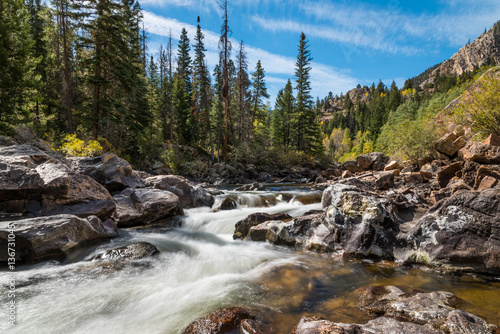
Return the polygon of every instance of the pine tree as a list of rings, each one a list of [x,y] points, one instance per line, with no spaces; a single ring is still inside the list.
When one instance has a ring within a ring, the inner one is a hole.
[[[224,145],[223,152],[224,162],[227,162],[228,156],[228,118],[230,117],[230,113],[229,80],[229,65],[231,50],[231,43],[229,39],[230,31],[228,23],[228,0],[224,0],[219,3],[221,8],[223,11],[223,23],[221,29],[221,36],[219,42],[219,46],[220,54],[219,54],[223,83],[222,90],[222,94],[224,102]]]
[[[254,125],[256,121],[264,119],[266,115],[262,115],[262,111],[263,103],[262,98],[269,98],[265,81],[265,72],[261,65],[261,61],[258,59],[256,66],[255,72],[252,73],[252,98],[253,102],[252,109],[252,124]]]
[[[44,40],[45,36],[44,29],[44,24],[49,22],[44,22],[44,11],[47,11],[47,7],[42,5],[40,0],[31,0],[26,2],[30,16],[30,22],[31,38],[33,41],[32,56],[36,61],[36,66],[34,72],[38,80],[35,81],[36,88],[35,86],[36,93],[34,99],[35,104],[33,108],[33,122],[35,129],[39,129],[40,125],[41,111],[43,101],[45,93],[44,84],[46,81],[46,67],[47,49]]]
[[[194,131],[199,133],[201,145],[206,144],[207,138],[208,136],[211,155],[213,161],[214,155],[213,141],[212,136],[210,115],[211,93],[210,89],[211,87],[210,77],[205,58],[205,54],[206,50],[203,43],[204,36],[201,30],[200,23],[200,18],[198,17],[197,22],[198,22],[195,40],[195,57],[193,65],[193,90],[194,112],[196,120],[195,124],[199,124],[199,128]]]
[[[174,92],[174,107],[177,118],[177,130],[178,140],[180,144],[188,145],[193,142],[193,137],[194,121],[191,102],[192,90],[191,76],[192,72],[191,63],[189,39],[187,35],[187,30],[183,28],[179,39],[178,50],[177,54],[178,58],[177,72],[174,76],[174,84],[173,88]]]
[[[11,125],[28,122],[28,119],[30,106],[28,104],[33,92],[34,82],[34,71],[36,63],[32,56],[32,49],[34,42],[30,35],[29,15],[28,11],[22,0],[2,0],[0,3],[0,132],[8,132]]]
[[[311,69],[310,64],[312,60],[311,54],[309,48],[308,42],[304,33],[301,34],[298,52],[295,74],[296,80],[297,99],[296,110],[294,117],[294,124],[296,144],[297,149],[309,153],[314,153],[319,154],[322,149],[322,144],[320,131],[312,105],[312,98],[310,94],[310,73]]]
[[[275,147],[282,147],[286,153],[291,145],[291,135],[292,131],[291,126],[295,105],[295,99],[293,95],[293,90],[291,81],[289,79],[284,89],[280,90],[277,96],[275,108],[272,114],[271,131],[272,142]]]
[[[252,128],[251,124],[250,109],[250,80],[247,72],[248,68],[247,57],[243,41],[240,42],[238,53],[236,56],[236,78],[235,89],[236,111],[238,115],[237,127],[238,143],[248,143],[250,137],[250,133]]]
[[[224,130],[225,118],[224,112],[223,79],[221,67],[218,63],[215,67],[213,74],[215,78],[214,87],[213,86],[214,97],[213,95],[214,101],[212,111],[212,118],[214,121],[215,139],[215,143],[217,147],[218,155],[218,162],[221,155],[221,152],[224,148],[224,140],[225,132]]]
[[[389,95],[390,95],[389,99],[389,103],[388,107],[389,111],[395,111],[399,106],[402,102],[402,96],[400,91],[394,81],[393,81],[391,85],[391,87]]]

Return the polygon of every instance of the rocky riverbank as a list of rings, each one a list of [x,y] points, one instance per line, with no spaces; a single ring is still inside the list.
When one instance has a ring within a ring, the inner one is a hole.
[[[395,261],[406,264],[420,264],[448,270],[500,275],[500,148],[497,137],[492,136],[483,143],[466,142],[460,133],[450,133],[435,144],[441,158],[421,165],[391,161],[381,153],[372,153],[358,157],[356,161],[343,164],[339,169],[327,172],[332,180],[315,185],[324,189],[322,200],[323,211],[294,219],[288,218],[248,219],[237,224],[234,238],[269,242],[324,253],[334,253],[344,256]]]
[[[309,182],[311,187],[323,190],[321,200],[322,208],[294,218],[286,214],[255,213],[237,223],[233,238],[259,242],[265,242],[352,259],[388,260],[398,265],[424,265],[439,270],[500,276],[500,144],[494,135],[483,143],[468,142],[461,132],[447,134],[436,145],[436,159],[428,159],[414,163],[391,160],[380,152],[360,156],[355,160],[320,171],[304,168],[290,180]],[[37,144],[28,145],[0,139],[0,248],[6,250],[9,232],[14,232],[16,239],[16,259],[19,263],[52,260],[63,261],[79,248],[105,241],[118,236],[119,229],[152,224],[176,227],[176,216],[182,215],[184,209],[203,206],[212,208],[213,212],[234,208],[238,204],[230,196],[215,205],[214,196],[217,191],[175,175],[155,175],[133,170],[129,163],[113,154],[92,158],[66,158]],[[364,297],[358,306],[376,318],[365,324],[343,324],[306,316],[297,325],[294,333],[339,332],[379,332],[398,327],[401,332],[491,333],[497,330],[481,319],[462,310],[454,297],[445,292],[429,294],[388,287],[355,292]],[[260,322],[258,312],[237,308],[204,317],[191,325],[191,332],[220,333],[235,330],[244,333],[266,333],[265,324]],[[154,245],[141,243],[121,247],[98,254],[93,260],[119,265],[124,261],[156,256],[158,250]],[[247,179],[249,183],[239,191],[263,189],[257,181],[284,181],[273,176]],[[6,264],[8,253],[4,251],[0,260]],[[222,175],[229,165],[224,165]]]

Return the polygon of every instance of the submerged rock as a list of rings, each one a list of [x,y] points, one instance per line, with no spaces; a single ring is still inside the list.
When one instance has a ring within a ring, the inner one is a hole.
[[[465,302],[448,292],[440,291],[427,293],[416,291],[404,292],[395,286],[373,286],[356,290],[353,294],[358,295],[360,302],[358,306],[377,317],[365,324],[337,323],[325,320],[318,317],[302,317],[291,334],[336,333],[341,334],[408,333],[431,334],[435,333],[492,334],[499,330],[496,326],[488,324],[485,320],[477,316],[459,309]]]
[[[103,222],[98,218],[94,216],[88,217],[84,219],[71,215],[57,215],[55,216],[34,218],[15,221],[8,221],[0,222],[0,249],[6,249],[9,234],[11,230],[15,236],[16,259],[21,261],[64,260],[70,251],[78,247],[98,242],[118,236],[116,226],[112,220]],[[1,252],[0,257],[0,261],[7,261],[7,252]]]
[[[240,330],[242,322],[247,319],[255,320],[255,315],[250,311],[244,308],[238,307],[229,307],[213,312],[206,316],[198,319],[194,321],[185,329],[184,334],[211,334],[234,333],[242,332]],[[251,324],[246,324],[247,326]]]
[[[344,334],[371,334],[378,333],[382,334],[387,333],[400,333],[411,334],[415,333],[422,334],[430,334],[443,333],[425,327],[420,325],[407,322],[399,321],[393,318],[383,317],[372,320],[363,325],[357,324],[336,323],[322,319],[318,317],[302,317],[299,323],[291,333],[292,334]]]
[[[412,323],[422,325],[428,330],[442,331],[450,333],[493,333],[496,326],[490,325],[484,320],[477,316],[459,309],[465,302],[449,292],[441,291],[426,293],[418,291],[411,291],[407,293],[396,287],[392,286],[373,286],[371,287],[358,289],[354,293],[360,297],[360,306],[369,312],[378,316],[390,317],[398,320]]]
[[[147,242],[137,242],[139,243],[134,243],[127,246],[114,249],[106,251],[95,256],[90,259],[93,260],[110,260],[114,261],[119,260],[135,260],[150,257],[159,253],[159,250],[153,245]]]

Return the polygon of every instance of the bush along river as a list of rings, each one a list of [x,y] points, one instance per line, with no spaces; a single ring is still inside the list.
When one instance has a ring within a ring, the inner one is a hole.
[[[220,163],[210,172],[211,184],[245,183],[242,187],[210,187],[173,175],[155,175],[133,170],[129,163],[113,154],[90,158],[66,158],[36,142],[35,146],[5,142],[0,151],[0,271],[2,281],[0,297],[0,332],[13,333],[431,333],[499,333],[500,307],[500,146],[462,141],[460,151],[422,165],[395,161],[380,153],[370,153],[323,171],[295,167],[288,175],[258,173],[251,168],[236,168]],[[280,184],[275,177],[308,185]],[[268,185],[251,182],[265,179]]]
[[[298,186],[275,186],[259,191],[245,191],[225,190],[215,197],[214,206],[186,209],[176,222],[179,227],[167,227],[160,225],[120,229],[118,237],[96,247],[81,248],[62,263],[50,261],[18,267],[16,274],[16,301],[18,310],[15,327],[4,322],[0,324],[3,333],[182,333],[191,322],[219,309],[236,306],[250,310],[257,316],[261,332],[288,333],[305,317],[320,317],[336,322],[362,324],[374,319],[374,315],[359,307],[359,299],[355,291],[371,286],[396,286],[408,291],[418,289],[423,292],[448,291],[464,301],[460,309],[483,317],[490,324],[500,324],[500,283],[495,276],[454,275],[415,266],[404,266],[388,261],[358,260],[335,252],[319,254],[308,250],[265,242],[255,242],[233,238],[236,223],[254,213],[287,214],[292,218],[322,213],[322,191]],[[137,255],[128,251],[125,247],[132,244],[140,245]],[[4,306],[1,310],[2,319],[6,319],[8,310]],[[232,208],[225,210],[218,209],[224,203]],[[3,306],[7,297],[4,292],[1,297]]]

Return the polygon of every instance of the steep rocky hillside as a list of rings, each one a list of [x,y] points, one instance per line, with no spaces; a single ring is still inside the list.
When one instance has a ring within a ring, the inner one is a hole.
[[[438,74],[442,75],[444,74],[448,75],[452,74],[456,75],[460,75],[465,72],[472,71],[475,66],[480,67],[484,65],[488,66],[500,64],[500,21],[488,31],[484,33],[471,43],[463,47],[449,59],[445,61],[431,73],[429,78],[420,85],[421,89],[427,84],[432,84]]]

